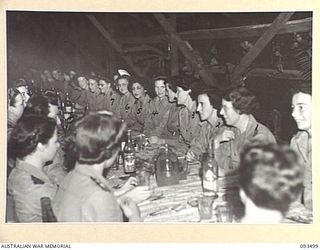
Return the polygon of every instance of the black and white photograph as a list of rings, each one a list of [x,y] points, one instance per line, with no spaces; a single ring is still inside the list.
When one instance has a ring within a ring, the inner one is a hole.
[[[55,223],[56,227],[63,224],[96,223],[112,223],[213,225],[266,224],[314,224],[312,185],[314,178],[312,168],[312,66],[313,11],[219,12],[99,12],[24,10],[5,10],[7,118],[5,184],[5,224]]]

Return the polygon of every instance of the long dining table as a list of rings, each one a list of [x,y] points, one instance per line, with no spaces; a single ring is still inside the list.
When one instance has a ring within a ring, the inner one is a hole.
[[[151,175],[150,186],[153,190],[153,194],[147,199],[138,204],[144,222],[151,223],[239,223],[245,209],[244,208],[239,195],[238,174],[235,173],[227,176],[220,176],[218,180],[218,191],[217,196],[214,200],[212,208],[212,218],[205,220],[200,219],[197,202],[198,198],[203,194],[200,175],[200,171],[201,165],[199,161],[188,163],[188,170],[187,179],[179,181],[179,184],[167,186],[158,187],[156,180],[155,175]],[[312,213],[301,205],[295,203],[290,209],[284,218],[283,223],[312,223]],[[153,164],[154,158],[158,151],[155,148],[141,151],[136,154],[137,160]],[[110,171],[109,178],[112,176],[113,183],[118,187],[124,183],[124,180],[121,178],[124,174],[122,169]],[[222,221],[218,211],[220,206],[227,207],[230,214],[227,219]],[[117,176],[121,179],[120,181]]]

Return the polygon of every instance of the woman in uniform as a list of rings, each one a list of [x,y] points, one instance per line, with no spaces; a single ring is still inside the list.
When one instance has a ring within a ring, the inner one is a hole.
[[[294,90],[292,98],[292,116],[296,122],[299,131],[292,138],[290,143],[290,147],[296,151],[303,166],[305,170],[304,185],[302,196],[302,205],[303,203],[307,209],[312,210],[312,145],[312,103],[311,88],[307,87]]]
[[[117,78],[117,83],[118,89],[120,93],[119,105],[115,111],[115,113],[119,119],[123,120],[126,122],[128,121],[128,117],[134,104],[135,100],[135,99],[132,94],[129,90],[128,88],[131,78],[127,75],[122,75]]]
[[[115,112],[118,107],[119,100],[120,96],[119,95],[112,87],[112,83],[111,82],[108,78],[104,77],[100,77],[98,86],[99,86],[102,97],[103,95],[103,100],[101,108],[101,110],[107,110],[113,113],[115,113]]]
[[[171,106],[176,104],[170,103],[167,97],[166,92],[166,82],[165,77],[157,77],[154,81],[154,87],[156,95],[150,102],[149,110],[148,115],[149,113],[149,118],[145,122],[145,128],[144,133],[148,136],[151,143],[156,143],[163,132],[166,128],[167,123],[171,107]]]
[[[227,91],[222,99],[222,107],[220,113],[222,115],[226,125],[228,125],[220,129],[219,134],[214,139],[215,151],[216,159],[218,163],[221,175],[230,171],[232,171],[238,168],[240,159],[240,153],[244,146],[257,141],[261,143],[276,143],[275,137],[267,127],[256,121],[255,117],[251,114],[260,106],[255,96],[247,89],[243,87],[237,87],[237,88]]]
[[[38,94],[32,95],[28,102],[23,114],[23,117],[27,117],[31,115],[36,115],[42,117],[48,117],[53,118],[56,122],[58,134],[58,139],[59,143],[64,144],[64,133],[60,125],[58,117],[58,108],[57,97],[55,93],[51,91],[47,91],[43,96]],[[60,146],[53,160],[49,162],[43,167],[43,171],[48,175],[53,182],[58,184],[62,181],[66,174],[64,169],[65,165],[65,155],[62,148]]]
[[[133,95],[136,99],[127,120],[127,127],[133,131],[133,133],[137,133],[139,134],[143,133],[145,125],[145,121],[149,118],[148,115],[149,107],[151,100],[147,92],[147,90],[146,86],[142,80],[134,80],[133,83],[129,85],[129,89],[132,93]]]
[[[196,97],[197,99],[196,88],[201,86],[202,82],[194,82],[188,81],[190,82],[182,82],[178,83],[177,90],[177,104],[183,107],[179,112],[178,116],[179,128],[179,133],[182,140],[187,146],[190,146],[191,142],[194,138],[198,136],[199,130],[200,119],[197,112],[197,108]]]
[[[109,170],[116,160],[124,132],[126,128],[124,123],[115,118],[111,113],[104,111],[105,112],[91,113],[76,122],[73,133],[70,138],[70,144],[68,144],[68,156],[75,159],[75,165],[69,165],[71,171],[69,172],[61,186],[57,195],[54,200],[54,206],[58,221],[69,222],[119,222],[123,221],[123,214],[127,217],[129,221],[141,221],[140,213],[138,208],[132,197],[127,193],[141,187],[133,188],[132,184],[136,184],[136,180],[132,177],[124,186],[121,193],[117,193],[112,189],[112,185],[103,176],[104,169]],[[144,198],[147,198],[150,194],[149,190],[143,188]]]
[[[149,141],[152,143],[159,144],[163,144],[167,143],[172,146],[176,147],[180,144],[179,141],[179,129],[178,114],[181,107],[178,107],[176,102],[177,100],[177,87],[176,83],[179,79],[181,79],[176,77],[171,79],[165,83],[166,89],[166,95],[168,99],[169,103],[171,103],[172,104],[169,110],[169,113],[168,118],[166,124],[163,129],[161,135],[159,136],[154,135],[149,138]]]
[[[89,88],[88,101],[89,110],[92,111],[97,111],[101,109],[102,104],[104,100],[104,96],[101,95],[101,93],[100,89],[98,85],[98,78],[95,76],[89,76],[88,85]]]
[[[57,191],[58,186],[49,179],[48,175],[42,170],[47,162],[53,160],[59,147],[57,132],[56,122],[53,118],[34,116],[25,116],[20,119],[12,132],[11,138],[8,143],[8,155],[16,161],[15,167],[10,174],[8,181],[8,192],[14,198],[16,212],[19,222],[42,222],[42,216],[40,198],[45,197],[53,198]]]
[[[201,155],[206,152],[206,150],[211,142],[218,133],[219,129],[223,124],[221,119],[218,115],[218,111],[220,107],[221,99],[218,90],[214,89],[204,89],[199,90],[197,98],[198,101],[197,112],[199,112],[201,122],[199,126],[199,134],[191,141],[190,148],[187,153],[186,158],[189,161],[199,160]]]

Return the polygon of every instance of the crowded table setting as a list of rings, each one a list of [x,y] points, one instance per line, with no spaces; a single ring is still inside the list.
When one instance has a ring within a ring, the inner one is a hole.
[[[9,78],[7,92],[7,156],[6,179],[6,223],[111,223],[177,223],[234,224],[310,224],[314,222],[313,211],[312,174],[312,91],[311,80],[307,78],[281,86],[283,92],[271,94],[272,90],[262,85],[246,71],[233,75],[239,68],[224,64],[225,79],[219,75],[214,81],[207,75],[199,52],[193,49],[189,42],[180,41],[181,51],[191,53],[182,69],[174,73],[164,70],[154,71],[152,75],[139,76],[130,64],[107,70],[53,67],[32,69],[32,74]],[[241,55],[248,55],[253,45],[243,40]],[[295,33],[295,50],[302,44]],[[276,75],[284,72],[278,60]],[[211,66],[216,66],[219,60],[211,59]],[[213,47],[209,53],[216,55],[217,48]],[[155,14],[155,18],[163,21],[160,14]],[[267,112],[265,108],[269,103],[272,108]],[[92,15],[88,19],[96,24]],[[273,50],[277,49],[273,42]]]
[[[300,201],[303,184],[304,169],[298,164],[298,157],[294,150],[277,145],[274,137],[268,128],[260,123],[239,103],[234,102],[233,96],[252,96],[251,101],[256,102],[255,98],[244,86],[227,92],[220,100],[216,90],[206,89],[195,90],[196,81],[187,82],[182,79],[154,78],[156,96],[154,100],[148,99],[149,111],[143,106],[130,113],[127,101],[120,105],[121,99],[130,94],[132,98],[140,95],[129,92],[136,85],[143,88],[139,81],[132,81],[128,72],[118,77],[119,91],[124,93],[114,110],[107,110],[99,103],[89,105],[89,96],[85,97],[86,103],[81,102],[81,95],[75,104],[67,91],[63,99],[61,93],[53,88],[49,90],[37,89],[19,80],[26,91],[23,96],[18,90],[12,90],[12,98],[22,97],[23,112],[15,112],[19,117],[10,131],[8,143],[8,184],[7,215],[8,222],[23,222],[122,221],[157,223],[244,223],[246,216],[250,223],[312,223],[312,212]],[[247,199],[254,205],[256,210],[270,210],[267,217],[250,218],[247,209]],[[95,79],[91,87],[90,82],[96,76],[89,76],[88,86],[97,92],[104,82],[99,85]],[[235,107],[243,112],[235,115],[229,111]],[[25,180],[25,175],[30,175],[31,179]],[[191,99],[190,91],[196,92]],[[135,99],[130,105],[137,105]],[[174,101],[183,105],[175,106]],[[80,83],[85,77],[79,77]],[[176,118],[170,120],[173,114]],[[164,105],[161,110],[159,105]]]

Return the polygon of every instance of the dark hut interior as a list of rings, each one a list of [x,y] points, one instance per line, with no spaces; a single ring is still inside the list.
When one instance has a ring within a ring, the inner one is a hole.
[[[10,86],[17,79],[23,77],[29,80],[40,81],[39,73],[45,69],[66,71],[73,70],[77,72],[95,72],[111,76],[120,68],[128,70],[132,75],[151,79],[155,75],[167,75],[192,74],[202,79],[205,84],[223,89],[242,82],[258,96],[263,108],[267,110],[277,109],[280,114],[279,137],[280,141],[287,141],[296,130],[295,124],[290,115],[290,88],[302,81],[311,81],[311,70],[312,12],[281,13],[277,12],[249,13],[100,13],[7,11],[7,85]]]

